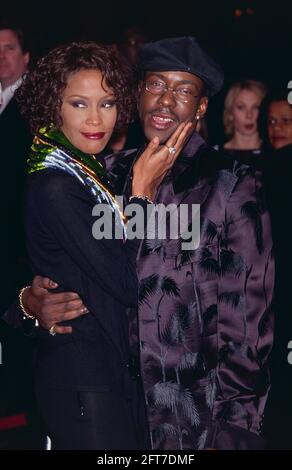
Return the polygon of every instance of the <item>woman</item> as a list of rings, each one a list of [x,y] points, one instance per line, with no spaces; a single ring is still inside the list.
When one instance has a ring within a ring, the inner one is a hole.
[[[223,146],[224,150],[236,158],[239,159],[261,154],[262,140],[259,133],[258,124],[259,112],[262,101],[267,91],[266,85],[261,82],[253,80],[245,80],[234,83],[229,90],[225,98],[223,118],[224,130],[227,140]]]
[[[275,150],[280,149],[287,146],[292,145],[292,105],[288,101],[288,93],[286,89],[285,91],[276,91],[267,98],[266,106],[267,112],[267,127],[269,142]],[[291,154],[291,147],[290,149],[290,156]]]
[[[29,159],[29,174],[25,206],[25,223],[28,251],[34,271],[55,280],[62,289],[77,291],[90,313],[71,322],[72,336],[56,335],[54,329],[40,329],[36,365],[36,390],[39,407],[48,429],[54,449],[134,449],[147,447],[146,429],[138,375],[131,369],[126,308],[137,304],[138,290],[135,262],[140,240],[108,239],[93,238],[93,207],[102,203],[110,212],[110,222],[121,227],[120,232],[125,233],[125,221],[110,191],[110,181],[103,167],[101,154],[113,132],[128,124],[134,104],[132,96],[132,81],[113,49],[92,43],[72,43],[57,48],[39,61],[35,68],[26,78],[18,93],[18,100],[23,114],[29,118],[32,131],[36,134]],[[186,137],[188,125],[182,124],[167,142],[168,146],[177,148],[177,153],[170,155],[166,145],[159,150],[156,137],[152,140],[134,169],[132,185],[133,202],[146,209],[147,202],[154,195],[158,182],[173,163]],[[146,176],[137,178],[140,164],[147,169]]]

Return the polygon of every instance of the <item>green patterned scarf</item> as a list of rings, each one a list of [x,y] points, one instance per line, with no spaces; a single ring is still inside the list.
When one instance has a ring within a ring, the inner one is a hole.
[[[110,190],[111,185],[106,171],[94,155],[85,154],[71,144],[62,132],[54,128],[41,128],[35,137],[31,149],[28,160],[28,173],[32,173],[38,171],[51,168],[64,171],[77,178],[82,184],[88,188],[98,203],[105,203],[109,205],[111,209],[118,217],[125,233],[124,218]]]

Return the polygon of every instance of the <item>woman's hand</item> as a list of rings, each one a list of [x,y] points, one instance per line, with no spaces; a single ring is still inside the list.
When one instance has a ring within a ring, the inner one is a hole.
[[[189,131],[192,126],[191,122],[186,123],[181,123],[165,144],[160,145],[158,137],[154,137],[150,142],[145,150],[138,159],[133,168],[132,195],[141,195],[146,196],[150,199],[153,199],[157,188],[161,182],[166,173],[173,165],[185,144],[186,141],[189,135]]]

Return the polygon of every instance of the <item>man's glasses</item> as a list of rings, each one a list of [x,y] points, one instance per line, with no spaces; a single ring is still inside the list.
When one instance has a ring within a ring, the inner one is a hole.
[[[157,80],[149,80],[145,82],[145,89],[154,95],[162,95],[169,90],[171,90],[176,100],[185,103],[192,101],[198,97],[193,91],[185,86],[179,86],[174,88],[167,86],[164,82]]]

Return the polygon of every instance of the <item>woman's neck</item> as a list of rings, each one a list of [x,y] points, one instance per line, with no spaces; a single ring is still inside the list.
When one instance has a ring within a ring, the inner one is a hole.
[[[262,141],[260,137],[258,132],[256,132],[256,133],[250,136],[245,136],[241,134],[237,133],[235,133],[231,139],[224,145],[224,148],[230,149],[241,150],[250,150],[257,149],[261,147]]]

